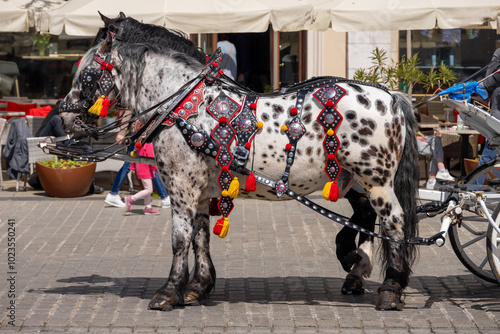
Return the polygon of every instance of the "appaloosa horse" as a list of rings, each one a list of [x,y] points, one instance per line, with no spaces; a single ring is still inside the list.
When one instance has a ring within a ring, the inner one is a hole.
[[[244,169],[273,185],[272,189],[258,184],[254,192],[241,190],[239,195],[249,198],[275,200],[284,194],[301,196],[323,189],[326,198],[335,199],[342,196],[354,185],[362,187],[380,220],[381,234],[395,240],[409,239],[417,234],[416,203],[417,164],[416,125],[411,105],[402,94],[388,91],[382,87],[340,78],[320,77],[287,87],[278,94],[259,94],[240,86],[220,73],[217,61],[211,61],[204,67],[200,60],[205,56],[189,41],[163,28],[139,23],[132,18],[116,20],[104,19],[110,31],[82,59],[74,85],[61,106],[61,115],[67,128],[78,131],[74,124],[75,116],[86,123],[96,118],[88,112],[98,113],[104,97],[110,104],[119,99],[136,114],[170,97],[166,103],[141,116],[144,124],[156,111],[162,123],[153,133],[145,132],[154,145],[157,164],[172,201],[172,240],[173,256],[170,274],[166,284],[156,292],[149,305],[151,309],[166,310],[176,305],[193,303],[206,297],[214,287],[216,276],[209,249],[210,232],[209,209],[210,198],[219,198],[218,207],[225,219],[217,221],[217,234],[227,234],[228,218],[233,205],[231,197],[235,195],[234,176],[245,182],[248,173],[238,173]],[[382,257],[385,269],[385,279],[379,290],[377,309],[400,309],[404,304],[401,300],[402,291],[407,285],[416,253],[415,245],[382,240]],[[371,273],[371,246],[357,251],[361,259],[356,261],[349,277],[359,280],[356,290]],[[191,281],[188,269],[188,254],[191,243],[195,256],[194,272]],[[153,35],[159,35],[164,42],[148,42]],[[141,36],[138,44],[134,36]]]

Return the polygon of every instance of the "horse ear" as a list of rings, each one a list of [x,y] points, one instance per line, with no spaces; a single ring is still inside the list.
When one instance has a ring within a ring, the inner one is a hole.
[[[104,15],[99,11],[98,10],[99,16],[100,14],[101,19],[105,24],[106,26],[110,24],[113,20]]]
[[[110,31],[115,33],[119,31],[120,26],[120,22],[124,20],[126,17],[121,11],[119,16],[114,19],[109,18],[104,15],[100,12],[98,11],[100,16],[101,16],[102,21],[105,23],[105,27]]]

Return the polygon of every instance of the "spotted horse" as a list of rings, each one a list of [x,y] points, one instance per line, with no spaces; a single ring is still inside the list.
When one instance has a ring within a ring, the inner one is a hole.
[[[416,138],[416,123],[410,103],[401,93],[388,91],[383,87],[335,77],[319,77],[289,86],[274,94],[256,93],[232,81],[219,70],[216,52],[206,65],[172,45],[163,48],[161,43],[148,43],[146,37],[139,43],[127,40],[128,35],[146,29],[164,31],[164,38],[169,38],[166,29],[142,24],[128,17],[116,25],[116,33],[110,33],[83,56],[74,85],[61,106],[61,116],[68,131],[88,128],[88,124],[117,100],[129,107],[146,126],[128,139],[141,143],[152,140],[155,148],[156,163],[172,200],[172,265],[166,284],[156,292],[149,304],[150,309],[167,310],[176,305],[192,304],[208,296],[215,284],[216,276],[210,253],[210,204],[217,197],[216,206],[222,214],[212,230],[223,237],[228,231],[233,196],[269,200],[296,199],[327,216],[320,206],[310,204],[304,196],[322,189],[325,197],[334,200],[345,195],[353,186],[362,189],[380,220],[380,236],[359,227],[362,233],[382,237],[381,254],[385,272],[384,280],[378,291],[377,309],[399,309],[403,307],[402,292],[407,285],[416,253],[415,245],[401,240],[409,240],[417,234],[416,204],[417,157]],[[371,273],[371,248],[357,249],[361,259],[356,260],[348,278],[360,280],[353,289],[362,288],[362,279]],[[193,248],[195,262],[191,279],[188,268],[188,253],[191,244]],[[194,52],[198,49],[185,40]],[[237,180],[246,186],[240,190]],[[336,216],[345,225],[352,225]]]

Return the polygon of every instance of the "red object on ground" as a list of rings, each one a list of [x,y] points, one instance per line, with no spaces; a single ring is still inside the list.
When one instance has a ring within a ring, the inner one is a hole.
[[[49,105],[45,106],[43,106],[29,109],[29,111],[27,114],[27,115],[34,116],[43,116],[43,117],[47,116],[50,111],[51,111],[53,107]]]

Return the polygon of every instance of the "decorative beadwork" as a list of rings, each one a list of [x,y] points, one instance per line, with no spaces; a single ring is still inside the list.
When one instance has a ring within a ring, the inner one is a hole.
[[[304,125],[301,121],[302,111],[304,101],[307,91],[299,91],[297,95],[296,105],[289,111],[292,118],[287,126],[283,124],[280,129],[287,135],[289,142],[285,147],[287,155],[285,171],[281,179],[276,183],[276,193],[278,198],[282,196],[288,189],[288,177],[294,161],[297,143],[306,132],[306,129]]]
[[[179,105],[171,114],[167,119],[162,123],[168,127],[172,126],[177,118],[181,118],[185,120],[193,116],[198,114],[199,105],[203,100],[203,94],[206,87],[205,83],[203,81],[198,84],[196,88],[191,91],[191,92]]]
[[[225,93],[221,92],[211,103],[207,108],[207,110],[212,117],[218,121],[218,125],[212,131],[211,136],[220,146],[216,156],[216,160],[221,167],[221,173],[219,174],[218,183],[221,189],[221,195],[218,205],[223,217],[227,217],[230,213],[234,206],[232,200],[232,198],[227,195],[227,191],[233,178],[228,168],[233,160],[233,156],[228,148],[235,136],[236,132],[232,125],[229,122],[234,116],[240,108],[239,104],[227,96]]]
[[[325,107],[319,115],[318,114],[317,120],[327,132],[327,134],[323,142],[323,146],[328,154],[329,158],[325,167],[325,171],[332,182],[336,180],[340,172],[341,168],[335,156],[339,146],[339,141],[336,135],[335,131],[343,120],[342,116],[335,108],[336,105],[346,92],[342,88],[334,84],[329,84],[324,86],[315,92],[313,96]]]

